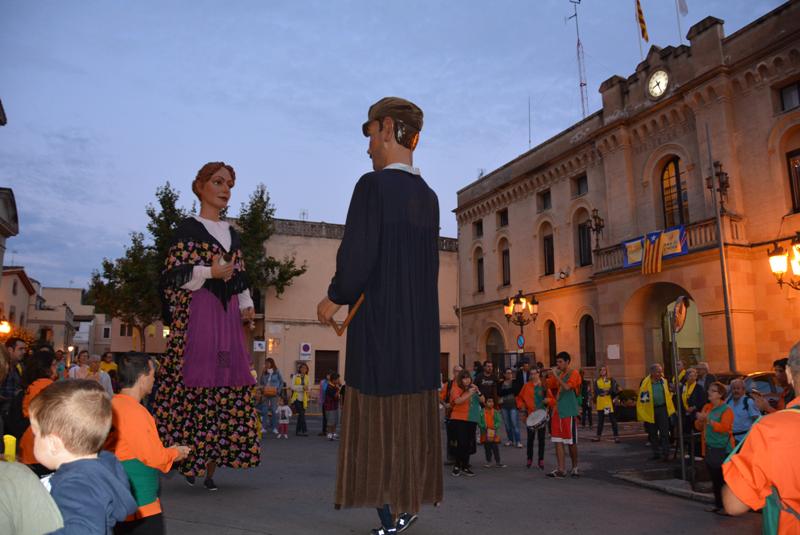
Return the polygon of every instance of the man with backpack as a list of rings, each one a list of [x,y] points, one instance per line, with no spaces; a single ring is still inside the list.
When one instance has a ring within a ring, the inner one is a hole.
[[[763,533],[786,535],[800,532],[800,458],[797,454],[797,446],[800,442],[800,396],[786,403],[786,408],[764,416],[755,423],[745,438],[734,451],[723,466],[724,479],[727,486],[723,488],[723,500],[726,512],[732,515],[740,515],[752,509],[757,510],[762,509]],[[790,385],[800,384],[800,342],[791,348],[786,367]]]
[[[730,384],[731,396],[727,402],[734,414],[733,435],[736,443],[741,442],[749,431],[753,424],[761,415],[761,413],[756,403],[746,391],[743,379],[734,379]]]

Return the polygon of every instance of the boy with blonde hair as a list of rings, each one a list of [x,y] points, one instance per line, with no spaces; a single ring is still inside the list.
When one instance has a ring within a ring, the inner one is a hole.
[[[64,529],[54,532],[59,534],[106,535],[120,521],[136,511],[136,504],[130,491],[128,479],[119,461],[111,453],[100,451],[106,439],[112,422],[112,405],[104,389],[95,381],[79,379],[54,383],[33,399],[30,406],[30,420],[34,438],[34,454],[39,463],[56,472],[49,479],[52,497],[60,509],[64,522]]]

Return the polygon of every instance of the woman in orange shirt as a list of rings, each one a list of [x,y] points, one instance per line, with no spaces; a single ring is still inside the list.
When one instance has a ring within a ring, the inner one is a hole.
[[[471,375],[466,371],[461,370],[450,391],[449,403],[452,408],[450,419],[452,427],[452,433],[449,447],[455,459],[452,475],[457,476],[463,474],[470,477],[475,475],[472,471],[469,464],[469,458],[476,450],[476,427],[480,414],[480,405],[484,400],[477,387],[473,384]]]
[[[715,506],[707,511],[725,515],[722,500],[722,488],[724,483],[722,466],[728,454],[732,451],[734,442],[732,433],[734,417],[733,411],[725,401],[726,387],[721,383],[715,382],[710,385],[708,392],[709,403],[704,406],[702,412],[697,415],[695,422],[695,428],[701,432],[703,453],[712,480],[715,500]]]
[[[42,391],[53,382],[56,372],[56,362],[54,354],[49,351],[39,351],[27,360],[22,376],[22,384],[25,391],[22,403],[22,414],[25,419],[29,418],[29,407],[32,400]],[[29,426],[22,435],[19,445],[19,461],[28,465],[39,475],[51,472],[38,463],[34,453],[34,439],[32,431]]]

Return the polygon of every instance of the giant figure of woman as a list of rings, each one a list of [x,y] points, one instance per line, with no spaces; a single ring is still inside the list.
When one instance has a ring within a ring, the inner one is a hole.
[[[167,446],[182,444],[192,446],[191,454],[179,467],[189,485],[194,485],[196,476],[204,476],[206,489],[217,490],[212,477],[217,467],[248,468],[260,464],[260,449],[256,429],[257,413],[252,393],[255,382],[250,372],[251,357],[245,345],[243,321],[253,320],[254,312],[238,232],[219,215],[227,207],[235,180],[234,168],[222,162],[210,162],[201,168],[192,184],[192,190],[200,201],[200,214],[183,220],[178,226],[167,256],[160,286],[164,305],[163,317],[170,330],[166,353],[158,376],[160,384],[157,395],[155,416],[162,439]]]

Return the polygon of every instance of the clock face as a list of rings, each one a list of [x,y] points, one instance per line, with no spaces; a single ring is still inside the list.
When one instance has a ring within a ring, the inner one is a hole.
[[[652,74],[648,82],[648,92],[652,97],[657,98],[663,95],[668,87],[669,77],[666,71],[659,70]]]

